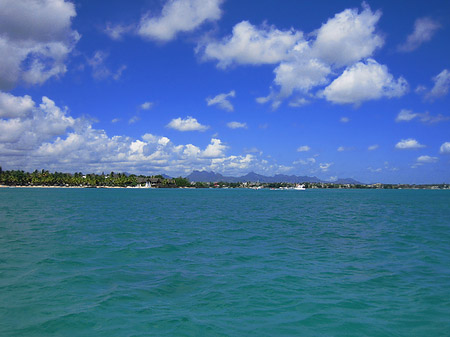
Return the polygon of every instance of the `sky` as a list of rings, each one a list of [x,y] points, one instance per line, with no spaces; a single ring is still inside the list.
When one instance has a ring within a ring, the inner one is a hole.
[[[237,176],[253,171],[263,175],[288,174],[315,176],[328,181],[350,178],[369,183],[450,183],[450,1],[400,1],[196,0],[75,1],[53,0],[0,0],[0,167],[9,169],[96,173],[115,171],[149,175],[162,173],[174,176],[185,176],[196,169]]]

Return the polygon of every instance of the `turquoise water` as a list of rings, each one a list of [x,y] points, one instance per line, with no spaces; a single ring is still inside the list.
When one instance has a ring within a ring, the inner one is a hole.
[[[0,336],[450,336],[450,191],[416,190],[309,190],[305,191],[70,189],[4,189],[0,190]]]

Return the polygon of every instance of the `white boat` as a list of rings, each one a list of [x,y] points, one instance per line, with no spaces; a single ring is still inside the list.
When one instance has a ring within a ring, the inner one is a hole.
[[[292,189],[297,190],[306,190],[305,185],[303,184],[299,185],[301,184],[298,184]]]

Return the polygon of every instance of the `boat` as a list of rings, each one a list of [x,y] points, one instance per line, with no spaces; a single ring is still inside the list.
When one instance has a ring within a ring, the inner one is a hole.
[[[292,189],[297,190],[306,190],[305,185],[303,184],[299,185],[301,184],[298,184]]]

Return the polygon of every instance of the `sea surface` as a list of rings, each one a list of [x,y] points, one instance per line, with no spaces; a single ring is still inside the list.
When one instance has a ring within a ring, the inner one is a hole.
[[[60,189],[0,188],[0,336],[263,336],[450,336],[450,190],[326,190],[282,191],[233,189]]]

